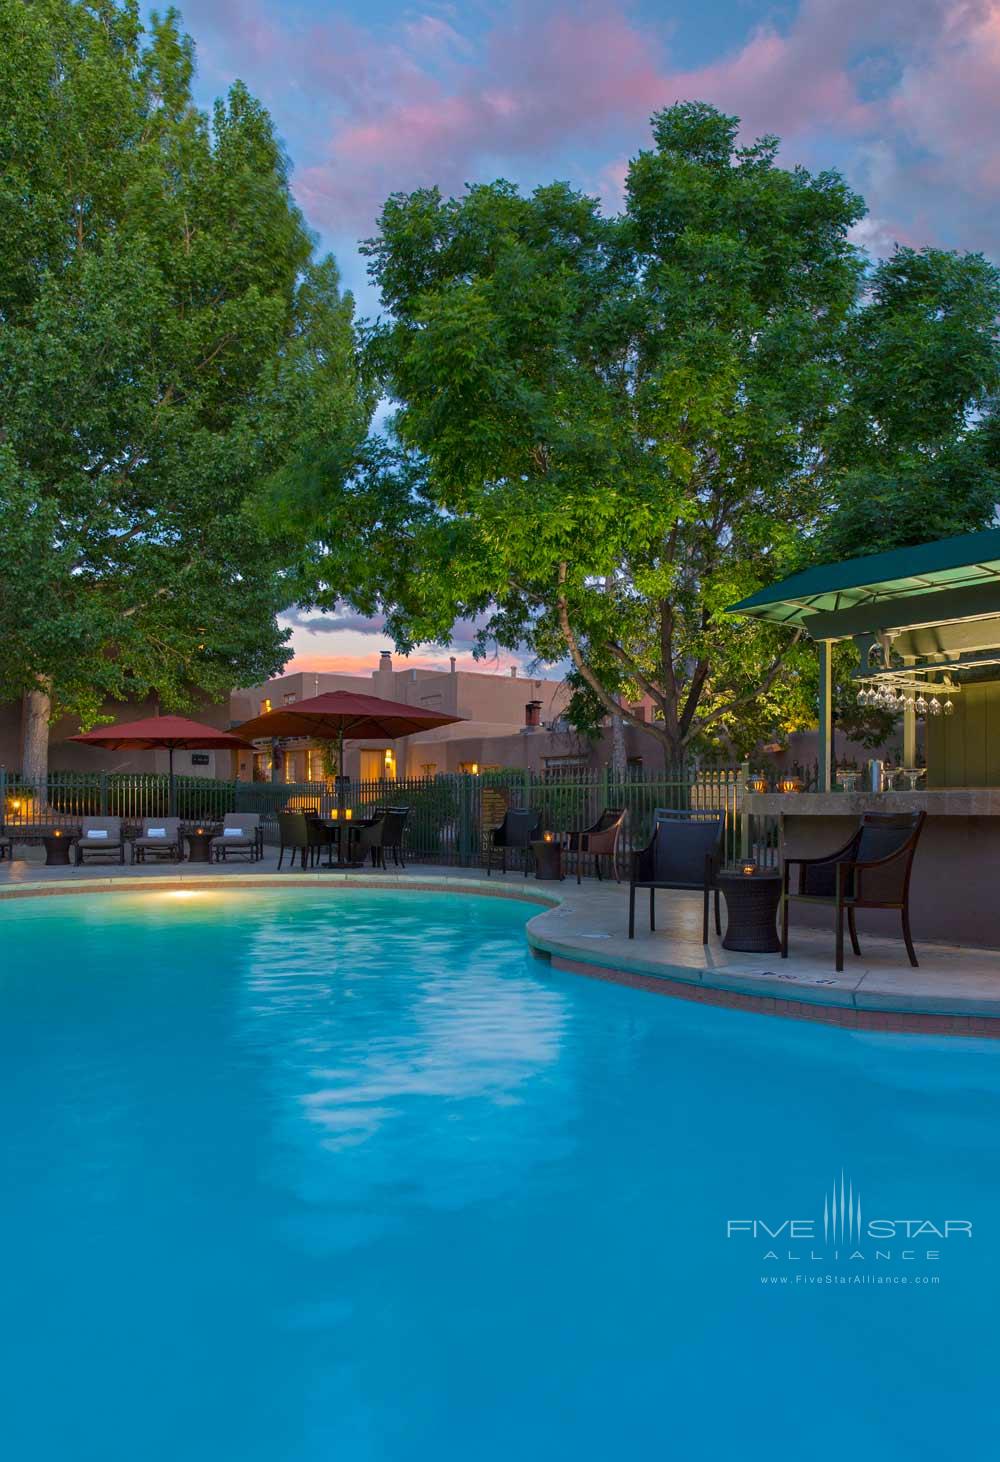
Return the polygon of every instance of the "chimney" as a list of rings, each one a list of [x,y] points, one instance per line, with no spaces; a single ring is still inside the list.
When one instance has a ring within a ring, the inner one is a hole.
[[[456,657],[451,655],[450,660],[450,673],[455,675],[456,671]]]
[[[391,653],[387,650],[380,651],[380,657],[379,670],[392,671],[392,664]]]
[[[510,678],[517,678],[517,666],[513,664],[510,668]]]
[[[537,700],[529,701],[525,706],[525,727],[536,727],[540,725],[542,702]]]

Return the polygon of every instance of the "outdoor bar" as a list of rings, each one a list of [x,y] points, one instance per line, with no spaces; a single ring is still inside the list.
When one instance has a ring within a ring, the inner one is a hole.
[[[862,813],[924,810],[928,814],[912,872],[911,905],[913,938],[1000,948],[1000,528],[804,570],[731,606],[733,612],[800,628],[817,643],[820,667],[818,787],[813,792],[747,792],[746,809],[756,817],[778,817],[781,856],[819,856],[844,844]],[[857,692],[872,704],[900,712],[903,722],[903,766],[891,783],[875,762],[857,789],[836,785],[832,773],[832,647],[849,639],[857,649]],[[897,934],[898,916],[871,910],[864,915],[862,931]],[[830,922],[827,910],[796,907],[792,918],[813,924]],[[926,772],[917,766],[917,723],[924,721]]]

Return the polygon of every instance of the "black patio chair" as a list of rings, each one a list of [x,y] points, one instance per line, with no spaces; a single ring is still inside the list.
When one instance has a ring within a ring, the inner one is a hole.
[[[276,816],[279,835],[279,856],[277,868],[281,868],[285,851],[290,851],[290,868],[294,870],[296,853],[300,854],[301,867],[305,870],[307,861],[311,861],[316,844],[311,834],[310,821],[303,812],[278,812]]]
[[[532,809],[508,809],[500,825],[491,830],[487,844],[487,874],[491,877],[494,850],[500,849],[501,853],[501,871],[505,873],[507,869],[507,850],[522,851],[525,877],[527,877],[531,841],[540,839],[541,815]]]
[[[724,812],[714,810],[654,809],[652,839],[645,848],[632,852],[629,897],[629,939],[634,938],[635,912],[635,897],[637,889],[648,889],[650,900],[650,932],[655,931],[655,891],[660,890],[701,890],[703,894],[703,944],[707,944],[709,937],[709,897],[714,890],[714,912],[716,933],[721,935],[721,918],[717,876],[721,858],[724,821]]]
[[[363,863],[370,852],[373,868],[385,868],[384,850],[388,839],[394,835],[394,824],[396,820],[390,808],[379,808],[376,815],[366,820],[359,828],[356,840],[351,848],[351,856],[354,862]]]
[[[861,956],[856,926],[856,909],[897,909],[901,915],[903,938],[911,966],[919,967],[909,927],[909,889],[913,861],[926,816],[925,811],[890,814],[865,813],[850,840],[837,850],[818,857],[785,857],[782,874],[781,957],[788,957],[788,916],[791,899],[827,905],[835,911],[836,971],[843,971],[845,911],[854,955]],[[798,866],[797,889],[791,889],[791,867]]]
[[[323,851],[327,851],[327,863],[332,864],[335,837],[332,831],[320,818],[317,812],[311,813],[307,811],[304,814],[305,819],[309,856],[312,866],[316,866],[320,861]]]
[[[411,808],[407,806],[392,806],[387,809],[387,817],[380,850],[381,866],[385,868],[385,852],[387,848],[392,853],[394,864],[399,867],[406,868],[403,852],[403,839]]]
[[[618,863],[618,850],[626,818],[626,808],[605,808],[597,820],[588,828],[569,831],[565,836],[564,846],[567,853],[575,854],[577,883],[581,882],[583,858],[592,857],[598,880],[602,879],[601,858],[608,858],[616,882],[620,882]]]

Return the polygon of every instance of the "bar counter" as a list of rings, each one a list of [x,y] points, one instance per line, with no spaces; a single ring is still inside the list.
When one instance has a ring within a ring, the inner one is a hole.
[[[746,793],[743,806],[755,817],[778,817],[782,855],[815,856],[834,851],[849,839],[862,814],[923,810],[928,814],[913,864],[910,909],[914,939],[997,949],[1000,975],[1000,787],[927,789],[885,792],[775,793]],[[863,950],[865,932],[897,937],[900,917],[892,911],[858,911],[858,924]],[[833,928],[833,912],[823,907],[795,903],[791,912],[792,941],[796,923]]]

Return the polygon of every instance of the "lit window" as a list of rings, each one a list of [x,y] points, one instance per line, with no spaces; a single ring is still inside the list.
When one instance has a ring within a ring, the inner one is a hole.
[[[260,710],[260,714],[265,714],[271,711],[272,707],[272,701],[268,698],[264,698],[261,703]]]

